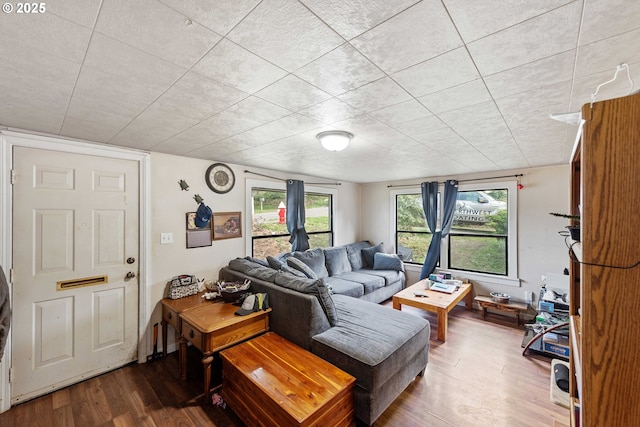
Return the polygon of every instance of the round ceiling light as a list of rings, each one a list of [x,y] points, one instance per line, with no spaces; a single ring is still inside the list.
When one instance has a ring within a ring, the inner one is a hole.
[[[316,135],[316,137],[321,143],[324,148],[330,151],[341,151],[347,148],[350,141],[354,135],[346,131],[334,130],[332,131],[328,131],[322,132]]]

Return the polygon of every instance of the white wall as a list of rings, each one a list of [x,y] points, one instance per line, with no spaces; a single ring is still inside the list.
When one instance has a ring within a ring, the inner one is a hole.
[[[198,248],[186,249],[185,213],[191,211],[195,211],[198,206],[192,197],[198,193],[214,212],[241,211],[243,216],[242,221],[245,229],[245,208],[247,195],[245,189],[245,179],[264,179],[255,175],[244,173],[246,169],[259,173],[284,179],[290,178],[301,179],[307,182],[332,182],[331,180],[301,175],[292,175],[281,172],[230,164],[236,178],[235,186],[229,193],[221,194],[213,193],[206,185],[204,176],[207,169],[214,161],[156,153],[151,153],[151,218],[152,223],[151,240],[151,282],[150,299],[153,309],[153,314],[149,320],[148,327],[161,320],[161,306],[159,302],[166,294],[167,282],[174,276],[181,274],[193,274],[200,278],[217,279],[218,271],[234,258],[246,256],[245,245],[247,230],[243,229],[243,237],[214,241],[211,246]],[[336,245],[355,241],[359,234],[360,200],[360,184],[342,182],[336,187],[338,194],[336,199],[334,222]],[[173,233],[174,240],[172,244],[160,244],[160,235],[163,231]],[[170,327],[168,339],[169,351],[175,350],[176,341]],[[182,191],[178,183],[183,178],[190,186],[189,191]]]
[[[474,290],[476,294],[487,294],[493,291],[508,293],[516,300],[525,300],[524,290],[534,291],[534,297],[538,294],[541,283],[541,275],[549,272],[561,274],[564,268],[569,264],[568,251],[563,238],[557,234],[569,223],[565,220],[551,216],[548,212],[567,212],[569,204],[569,183],[570,171],[568,165],[510,171],[503,171],[496,173],[449,177],[433,177],[415,180],[366,184],[362,186],[362,210],[360,238],[369,240],[374,243],[384,242],[388,252],[395,251],[390,236],[395,227],[390,221],[390,189],[386,186],[419,183],[423,181],[453,179],[464,180],[491,176],[524,175],[521,179],[524,189],[518,191],[518,269],[521,286],[517,288],[481,281],[474,281]],[[407,272],[408,282],[413,283],[419,279],[419,268],[408,267]]]

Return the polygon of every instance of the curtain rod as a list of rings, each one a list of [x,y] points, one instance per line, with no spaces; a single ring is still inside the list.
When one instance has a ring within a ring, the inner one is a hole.
[[[276,180],[278,180],[286,182],[289,179],[284,179],[271,176],[254,172],[248,170],[244,170],[245,173],[247,173],[256,175]],[[341,182],[330,183],[326,182],[305,182],[305,184],[316,185],[334,185],[338,186],[341,185]]]
[[[468,182],[485,180],[503,178],[515,177],[515,178],[523,176],[523,174],[517,174],[515,175],[497,176],[491,177],[481,178],[462,180],[456,180],[460,183],[461,182]],[[419,182],[418,184],[414,184],[394,185],[388,185],[387,188],[413,187],[418,186],[421,184]]]

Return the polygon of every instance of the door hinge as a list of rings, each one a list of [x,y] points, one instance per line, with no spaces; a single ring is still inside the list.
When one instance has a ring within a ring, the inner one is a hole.
[[[13,374],[14,368],[12,367],[13,368],[9,368],[9,383],[12,383],[13,379]]]
[[[11,171],[11,176],[10,178],[12,186],[14,183],[15,185],[16,176],[16,172],[13,168]]]
[[[12,267],[9,271],[9,282],[12,283],[14,282],[14,270]]]

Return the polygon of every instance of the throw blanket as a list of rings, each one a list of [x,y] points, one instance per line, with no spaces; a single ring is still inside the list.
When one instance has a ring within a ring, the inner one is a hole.
[[[10,325],[10,311],[9,290],[7,281],[2,267],[0,265],[0,360],[2,359]]]

